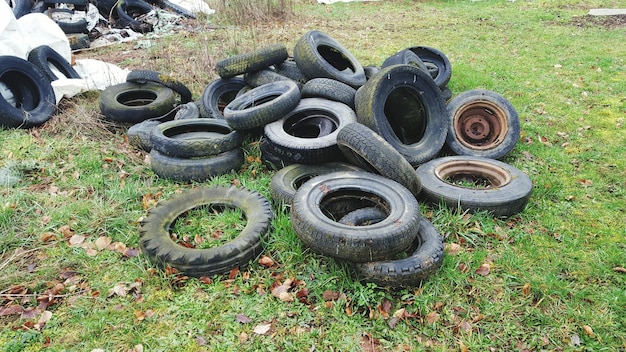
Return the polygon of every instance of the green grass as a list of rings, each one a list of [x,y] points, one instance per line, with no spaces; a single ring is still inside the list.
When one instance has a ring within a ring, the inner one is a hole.
[[[385,58],[406,47],[424,45],[440,49],[449,57],[454,71],[449,86],[454,94],[477,87],[496,91],[509,99],[520,115],[523,135],[514,151],[503,160],[526,172],[533,181],[533,194],[525,211],[508,219],[494,219],[485,213],[469,214],[421,203],[422,212],[442,234],[447,247],[442,268],[419,287],[394,290],[359,282],[348,265],[312,252],[299,241],[289,222],[288,207],[272,202],[275,215],[264,253],[275,262],[270,268],[254,262],[237,273],[207,280],[187,279],[155,269],[143,256],[123,249],[139,249],[139,223],[156,202],[166,200],[174,193],[200,186],[233,184],[253,189],[268,197],[272,173],[258,161],[259,149],[254,137],[245,141],[246,162],[240,171],[200,183],[185,184],[157,178],[146,163],[146,153],[132,148],[125,139],[126,128],[102,121],[95,92],[62,101],[60,113],[42,127],[30,130],[0,130],[0,168],[9,168],[21,180],[13,186],[0,184],[0,309],[17,303],[25,308],[44,307],[53,314],[42,329],[35,326],[40,316],[0,315],[0,351],[131,350],[141,344],[145,350],[296,351],[349,351],[376,350],[412,351],[429,350],[563,350],[616,351],[626,349],[626,274],[613,269],[626,266],[625,216],[626,142],[626,48],[623,44],[624,27],[608,28],[584,16],[591,7],[620,7],[618,1],[390,1],[318,5],[311,2],[295,3],[293,19],[260,22],[248,27],[227,26],[211,29],[211,22],[226,23],[210,16],[199,21],[200,29],[156,40],[150,49],[134,51],[129,43],[80,54],[78,58],[100,58],[127,68],[155,69],[183,81],[199,100],[204,86],[216,77],[214,63],[230,55],[283,42],[290,52],[301,35],[312,28],[324,31],[345,45],[364,65],[379,65]],[[271,288],[293,279],[289,292],[294,301],[283,301],[272,295]],[[188,217],[184,233],[204,228],[205,213]],[[111,238],[109,247],[97,248],[99,237]],[[255,328],[270,325],[266,334],[255,334]],[[487,276],[476,270],[485,264],[490,267]],[[228,223],[242,221],[237,213]]]

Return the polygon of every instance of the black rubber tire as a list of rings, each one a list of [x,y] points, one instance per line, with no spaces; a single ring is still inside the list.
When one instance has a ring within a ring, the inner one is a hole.
[[[344,127],[337,135],[337,143],[340,150],[350,162],[370,172],[378,174],[395,181],[401,184],[412,192],[416,196],[421,192],[421,182],[415,171],[408,161],[378,134],[366,126],[359,123],[353,123]]]
[[[16,19],[18,19],[23,16],[31,12],[31,4],[30,0],[9,0],[11,1],[7,1]]]
[[[150,119],[138,123],[133,125],[128,129],[127,134],[128,143],[134,147],[139,148],[143,150],[148,152],[152,149],[152,145],[151,136],[155,127],[162,123],[159,119]]]
[[[497,160],[485,158],[468,156],[451,156],[434,159],[418,167],[416,171],[422,183],[422,192],[418,198],[433,204],[444,204],[449,207],[471,212],[482,211],[488,211],[496,217],[508,217],[523,211],[529,200],[532,190],[532,182],[526,174],[513,166]],[[492,187],[486,188],[478,188],[464,187],[445,180],[449,178],[453,180],[462,179],[485,181]]]
[[[448,57],[440,50],[432,47],[424,46],[414,46],[407,49],[415,53],[425,64],[431,73],[431,76],[437,85],[441,88],[445,87],[451,79],[452,71],[452,67]]]
[[[379,73],[358,90],[355,96],[355,103],[358,120],[372,129],[379,134],[407,159],[413,167],[431,159],[440,152],[445,142],[447,131],[448,111],[441,95],[441,90],[427,73],[414,66],[408,65],[394,65],[382,69]]]
[[[303,98],[318,97],[340,102],[345,104],[354,110],[355,108],[354,101],[354,97],[356,93],[356,89],[344,83],[333,79],[323,78],[313,78],[305,83],[301,90],[301,94]]]
[[[289,59],[278,64],[274,65],[274,70],[279,74],[287,77],[301,84],[305,84],[308,80],[297,65],[295,61]]]
[[[100,93],[99,106],[102,113],[106,118],[116,122],[125,123],[137,123],[152,118],[160,118],[170,113],[175,106],[176,102],[176,95],[171,89],[153,82],[147,82],[143,84],[132,82],[127,82],[116,85],[109,86]]]
[[[53,7],[45,10],[43,13],[50,18],[62,29],[64,33],[68,34],[77,33],[88,33],[87,26],[87,22],[85,18],[81,18],[76,21],[67,21],[61,20],[59,14],[67,14],[71,16],[76,12],[72,9],[53,8]]]
[[[337,135],[344,126],[356,122],[356,115],[350,107],[342,103],[320,98],[306,98],[300,100],[299,104],[279,120],[265,125],[264,130],[264,135],[271,143],[273,153],[290,163],[313,164],[340,160],[344,157],[339,151],[337,144]]]
[[[232,101],[224,108],[223,115],[228,124],[235,129],[242,130],[247,130],[266,125],[281,118],[296,107],[300,100],[300,92],[295,82],[287,80],[270,83],[257,87],[243,94]]]
[[[441,89],[442,97],[444,100],[444,101],[448,102],[452,97],[452,92],[450,88],[446,86],[447,87],[445,87]]]
[[[91,40],[87,34],[79,33],[73,33],[71,34],[67,34],[66,36],[68,39],[70,46],[71,51],[78,51],[78,50],[90,48],[91,44]]]
[[[244,79],[249,86],[253,87],[257,87],[269,83],[286,80],[293,81],[297,85],[299,90],[303,89],[302,88],[302,84],[293,80],[274,71],[268,68],[263,70],[248,72],[244,74]]]
[[[216,63],[216,73],[222,78],[227,78],[232,77],[249,72],[265,69],[272,65],[280,63],[284,61],[288,58],[287,50],[283,44],[275,44],[257,50],[229,57],[225,59],[221,60]]]
[[[0,125],[9,128],[29,128],[41,125],[50,119],[56,110],[56,104],[55,95],[49,79],[35,65],[28,61],[15,56],[0,56],[0,83],[4,84],[6,88],[12,92],[13,98],[9,102],[4,96],[0,95]]]
[[[338,222],[342,224],[353,226],[363,226],[368,225],[373,223],[377,223],[385,219],[387,215],[381,209],[374,207],[369,207],[367,208],[361,208],[353,211],[343,216]]]
[[[383,68],[394,65],[401,64],[406,64],[418,67],[420,69],[428,73],[428,69],[424,63],[417,54],[412,51],[408,49],[404,49],[389,57],[381,64],[381,68]]]
[[[403,186],[393,181],[372,173],[357,171],[335,172],[317,176],[307,181],[299,188],[294,196],[291,208],[291,222],[298,237],[309,247],[315,251],[335,258],[356,262],[364,262],[382,260],[390,257],[406,249],[416,237],[421,217],[418,204],[414,196]],[[343,224],[331,219],[330,216],[340,219],[351,211],[372,206],[380,208],[387,214],[385,219],[375,224],[357,227]],[[330,214],[324,212],[338,203],[348,203],[352,206]]]
[[[192,94],[188,87],[181,82],[171,77],[164,75],[159,72],[150,70],[133,70],[126,76],[126,81],[139,83],[152,82],[160,84],[171,89],[180,95],[181,101],[181,105],[193,101]]]
[[[261,158],[262,162],[268,169],[277,171],[289,165],[293,164],[293,162],[287,162],[283,160],[280,156],[276,155],[272,149],[271,143],[266,138],[262,138],[260,145]]]
[[[54,81],[60,78],[54,73],[50,67],[50,65],[54,66],[57,70],[67,78],[81,78],[77,72],[63,56],[49,46],[47,45],[42,45],[32,49],[28,55],[28,61],[37,66],[50,81]]]
[[[177,120],[161,123],[152,130],[151,139],[152,148],[172,157],[184,158],[201,157],[206,157],[219,154],[233,149],[241,147],[243,141],[245,136],[242,132],[234,130],[223,120],[210,118],[198,118],[194,119],[185,119]]]
[[[229,173],[233,171],[238,171],[244,162],[244,156],[242,148],[236,148],[217,155],[203,158],[191,159],[187,159],[171,157],[159,152],[153,148],[150,153],[151,159],[151,167],[157,176],[167,179],[184,182],[196,181],[201,182],[209,180],[213,177]]]
[[[367,80],[371,79],[373,77],[380,72],[381,68],[382,67],[376,66],[364,66],[364,70],[366,77]]]
[[[159,202],[156,207],[150,210],[147,216],[141,223],[140,230],[140,244],[142,251],[151,262],[162,268],[172,267],[177,269],[179,273],[194,277],[211,276],[228,273],[235,268],[242,268],[262,253],[264,243],[267,239],[273,216],[270,204],[262,195],[255,191],[231,187],[219,187],[200,188],[174,195],[166,201]],[[235,239],[219,247],[206,249],[186,248],[175,243],[170,237],[170,229],[176,220],[188,211],[199,206],[212,204],[240,208],[244,213],[247,223],[245,227]]]
[[[127,27],[136,32],[144,34],[152,31],[154,26],[150,23],[139,21],[136,18],[146,14],[153,10],[152,6],[143,0],[118,0],[115,10],[116,15],[114,18],[114,25],[118,28],[123,28]]]
[[[240,77],[234,77],[230,78],[219,78],[211,82],[204,88],[201,99],[202,105],[207,113],[208,117],[224,119],[223,112],[226,105],[227,105],[235,99],[237,95],[248,84]]]
[[[311,30],[303,35],[295,45],[293,55],[295,61],[302,72],[308,79],[317,78],[328,78],[335,79],[351,86],[357,88],[364,84],[366,80],[365,73],[363,67],[355,57],[342,45],[336,40],[325,33],[317,30]]]
[[[95,4],[99,12],[106,20],[110,20],[111,15],[115,12],[114,8],[118,2],[118,0],[94,0],[94,4]]]
[[[364,171],[356,166],[351,164],[339,162],[326,163],[313,165],[297,164],[292,164],[284,167],[275,173],[272,177],[270,185],[270,192],[272,199],[280,204],[290,205],[296,192],[304,182],[316,176],[333,172],[342,171]]]
[[[413,287],[417,286],[437,271],[442,266],[444,255],[444,247],[443,238],[431,222],[422,217],[416,241],[417,247],[410,256],[400,259],[354,264],[353,268],[359,277],[366,282],[372,282],[380,286],[399,287]]]
[[[513,106],[504,96],[492,91],[481,89],[477,89],[463,92],[453,98],[448,104],[449,115],[450,115],[446,145],[454,154],[461,155],[476,156],[495,159],[499,159],[507,155],[515,146],[520,137],[521,129],[518,113]]]

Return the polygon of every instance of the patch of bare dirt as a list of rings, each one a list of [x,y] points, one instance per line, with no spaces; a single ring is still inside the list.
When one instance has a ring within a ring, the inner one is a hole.
[[[572,25],[583,28],[592,27],[603,27],[610,30],[626,28],[626,15],[615,15],[599,16],[586,15],[582,16],[574,16],[570,22]]]

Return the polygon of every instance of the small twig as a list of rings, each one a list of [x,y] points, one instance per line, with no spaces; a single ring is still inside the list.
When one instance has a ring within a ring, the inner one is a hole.
[[[1,264],[0,265],[0,271],[1,271],[12,261],[20,256],[22,256],[28,253],[39,250],[43,248],[51,246],[53,244],[50,244],[35,248],[34,248],[17,253],[14,250],[14,253],[6,260]]]
[[[59,295],[59,294],[55,295],[47,294],[43,293],[43,294],[34,293],[26,294],[8,294],[0,293],[0,298],[6,298],[10,299],[19,298],[29,298],[33,297],[36,298],[40,297],[57,298],[63,298],[80,294],[87,292],[85,290],[81,290],[81,291]]]

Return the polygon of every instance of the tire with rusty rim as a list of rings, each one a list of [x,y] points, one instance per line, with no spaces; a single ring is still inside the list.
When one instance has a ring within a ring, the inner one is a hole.
[[[177,269],[182,274],[195,277],[209,276],[228,273],[233,269],[247,266],[249,262],[258,256],[263,251],[263,243],[267,237],[273,215],[268,200],[255,191],[233,187],[218,187],[198,188],[184,193],[176,194],[166,201],[159,202],[156,207],[150,210],[146,218],[142,221],[140,229],[140,244],[142,251],[152,263],[162,268],[172,267]],[[170,237],[171,228],[179,218],[184,218],[184,214],[190,210],[204,205],[238,208],[242,210],[247,221],[245,226],[236,238],[218,247],[205,249],[188,248],[178,244]]]
[[[532,182],[526,174],[513,166],[497,160],[487,158],[467,156],[451,156],[434,159],[418,167],[416,171],[422,183],[422,189],[419,198],[433,204],[444,204],[448,207],[455,208],[470,212],[485,211],[492,213],[495,217],[507,217],[523,211],[529,200],[532,190]]]
[[[454,97],[448,104],[450,115],[446,145],[454,153],[460,155],[477,156],[495,159],[500,159],[510,152],[515,146],[520,137],[520,123],[517,111],[507,99],[498,93],[487,90],[477,89],[464,92]]]
[[[411,286],[416,286],[433,274],[440,268],[443,262],[444,252],[444,247],[443,238],[431,222],[422,217],[416,240],[407,257],[399,259],[354,264],[353,267],[358,276],[366,282],[373,282],[380,286],[400,287]]]
[[[317,176],[305,182],[295,193],[291,208],[291,222],[296,233],[303,243],[318,253],[353,262],[363,262],[384,260],[408,248],[418,234],[421,216],[418,203],[414,196],[403,186],[382,176],[362,171],[341,171]],[[337,222],[347,214],[358,209],[373,207],[381,209],[386,215],[382,221],[365,226],[353,226]]]

